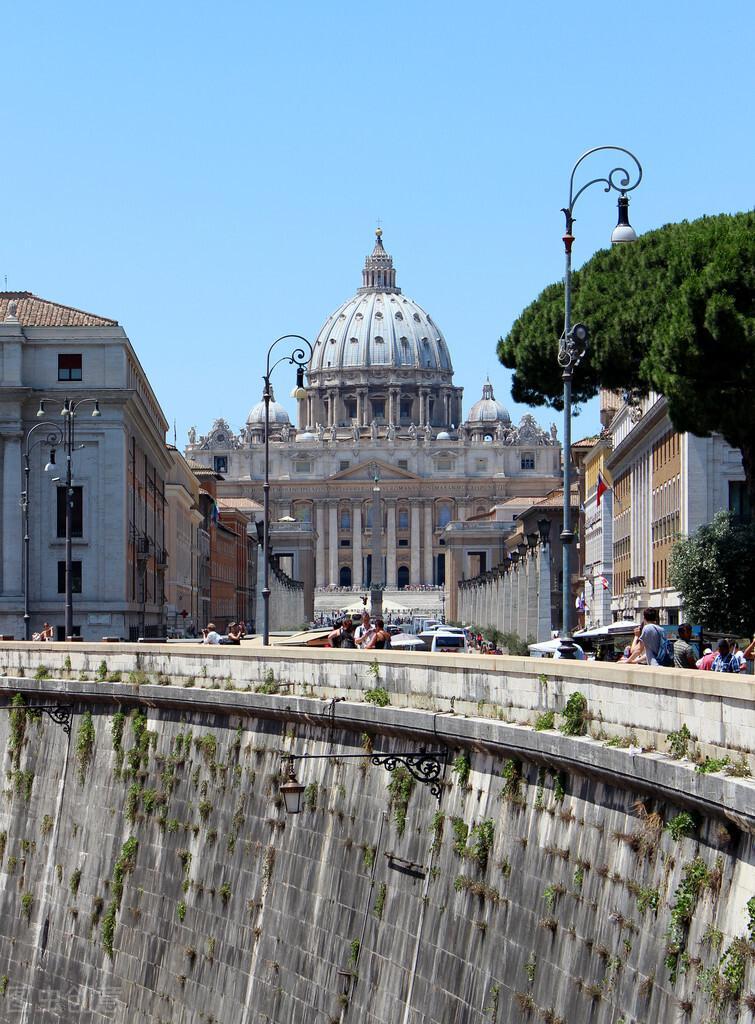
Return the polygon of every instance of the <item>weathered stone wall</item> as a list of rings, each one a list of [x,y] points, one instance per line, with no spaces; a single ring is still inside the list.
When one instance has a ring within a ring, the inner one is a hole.
[[[191,686],[154,685],[137,676],[132,683],[5,678],[0,687],[0,707],[19,691],[28,703],[72,701],[75,714],[70,738],[48,717],[0,714],[0,745],[7,768],[0,821],[0,1021],[222,1022],[412,1024],[527,1021],[647,1024],[677,1020],[749,1019],[745,1001],[753,986],[747,904],[755,891],[755,788],[749,779],[697,773],[685,763],[508,722],[490,714],[470,715],[319,699],[291,693],[240,692],[198,675]],[[412,749],[450,749],[440,806],[426,787],[372,764],[367,752]],[[329,754],[329,759],[296,762],[307,806],[299,818],[286,818],[279,795],[280,754]],[[237,659],[223,685],[286,689],[286,663],[279,658],[274,680]],[[367,686],[352,663],[351,690]],[[388,683],[383,665],[380,678],[364,673],[370,685]],[[300,658],[298,668],[328,663]]]
[[[50,644],[0,643],[0,674],[51,675],[72,680],[106,680],[98,686],[108,688],[107,678],[189,687],[253,689],[270,676],[288,693],[362,701],[365,690],[376,685],[375,669],[394,706],[448,712],[452,706],[460,713],[532,726],[543,710],[561,711],[574,691],[585,694],[591,719],[589,732],[594,738],[665,751],[667,734],[686,725],[696,740],[690,748],[704,757],[738,750],[751,758],[751,767],[755,768],[755,680],[751,677],[603,663],[499,656],[464,656],[388,651],[348,651],[306,648],[206,646],[194,643],[158,644]]]

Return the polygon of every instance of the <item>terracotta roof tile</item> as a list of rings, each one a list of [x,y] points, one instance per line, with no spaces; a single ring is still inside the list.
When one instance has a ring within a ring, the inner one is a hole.
[[[1,291],[0,296],[0,321],[3,321],[8,313],[8,304],[15,300],[16,306],[15,314],[22,326],[29,327],[83,327],[116,326],[119,321],[103,317],[41,298],[29,292],[21,291]]]
[[[258,511],[262,510],[263,506],[252,499],[244,497],[238,497],[236,498],[218,498],[217,503],[220,508],[234,509],[242,511]]]
[[[599,439],[599,435],[592,436],[589,436],[572,443],[572,448],[592,448],[596,444]]]

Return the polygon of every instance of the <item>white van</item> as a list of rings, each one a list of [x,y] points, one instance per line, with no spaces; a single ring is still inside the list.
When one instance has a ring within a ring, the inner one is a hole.
[[[452,629],[440,628],[434,632],[431,644],[431,652],[460,653],[464,653],[468,652],[469,648],[465,632],[461,629]]]

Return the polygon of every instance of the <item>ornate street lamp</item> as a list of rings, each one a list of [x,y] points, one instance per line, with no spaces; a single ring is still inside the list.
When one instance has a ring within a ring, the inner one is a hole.
[[[280,787],[287,814],[298,814],[301,809],[301,798],[305,788],[296,778],[294,762],[304,760],[325,760],[340,761],[346,759],[363,759],[368,755],[373,765],[383,767],[391,774],[398,766],[406,769],[415,781],[428,786],[431,794],[440,801],[442,790],[441,776],[448,761],[448,753],[446,749],[438,751],[423,751],[403,753],[374,752],[369,755],[362,754],[282,755],[287,765],[285,769],[286,781]]]
[[[266,372],[263,378],[264,426],[263,540],[263,646],[269,646],[269,600],[270,596],[269,577],[270,560],[269,459],[269,409],[271,398],[271,388],[270,379],[272,371],[283,361],[297,366],[296,386],[290,396],[300,401],[307,395],[304,386],[304,372],[313,352],[310,342],[301,335],[289,334],[277,338],[268,349],[266,360]],[[293,339],[303,342],[309,351],[308,359],[305,349],[301,347],[295,348],[290,355],[281,357],[271,367],[270,362],[272,351],[279,343],[289,339]]]
[[[558,362],[562,369],[564,417],[563,446],[563,526],[561,536],[563,550],[562,635],[568,638],[571,627],[571,595],[570,576],[571,547],[574,536],[571,526],[571,406],[572,378],[574,370],[586,353],[588,340],[588,331],[584,324],[571,324],[571,257],[573,242],[574,207],[581,194],[594,184],[602,184],[606,192],[613,190],[619,192],[618,209],[618,223],[611,236],[612,244],[634,241],[637,237],[628,220],[628,193],[639,185],[643,174],[639,161],[628,149],[615,146],[599,146],[591,149],[582,154],[573,167],[570,178],[568,206],[562,209],[566,220],[566,229],[563,239],[565,250],[565,298],[564,331],[559,341]],[[632,182],[632,174],[623,167],[616,167],[605,177],[591,179],[574,193],[574,180],[576,171],[587,157],[602,150],[627,154],[636,166],[636,180]]]
[[[93,398],[71,399],[65,397],[60,414],[63,418],[63,425],[59,429],[66,458],[65,481],[65,613],[64,639],[73,636],[73,598],[72,531],[74,498],[72,464],[72,456],[77,447],[75,441],[75,422],[78,411],[83,405],[92,404],[91,418],[100,418],[99,401]],[[41,400],[36,418],[42,418],[45,414],[45,400]]]

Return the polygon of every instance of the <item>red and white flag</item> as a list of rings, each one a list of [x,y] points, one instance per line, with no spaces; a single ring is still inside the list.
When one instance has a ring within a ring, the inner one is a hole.
[[[609,586],[609,582],[605,576],[600,576],[596,578],[596,583],[600,585],[605,590],[607,590]]]
[[[596,505],[600,506],[602,496],[606,491],[610,489],[608,485],[603,478],[602,474],[598,471],[597,482],[596,501]]]

